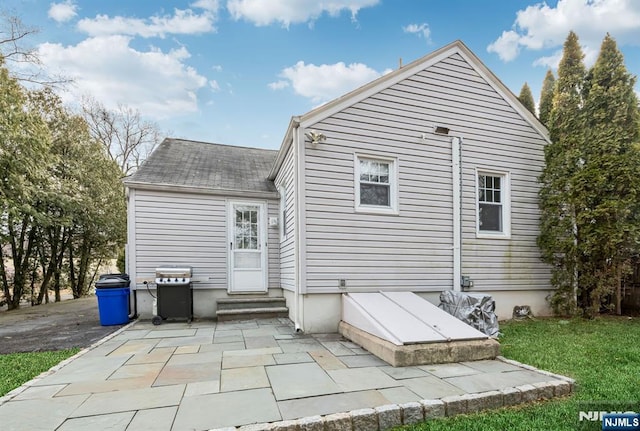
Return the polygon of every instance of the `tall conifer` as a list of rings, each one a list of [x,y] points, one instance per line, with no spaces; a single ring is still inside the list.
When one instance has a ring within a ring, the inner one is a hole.
[[[555,311],[564,314],[576,312],[576,299],[578,294],[579,256],[578,246],[580,233],[576,221],[581,203],[577,201],[574,190],[573,177],[580,168],[581,161],[582,123],[583,90],[586,72],[583,60],[584,56],[575,33],[570,32],[564,44],[563,54],[558,70],[558,78],[554,87],[553,104],[548,123],[551,141],[545,148],[545,167],[541,176],[540,205],[541,214],[539,243],[543,260],[551,265],[552,276],[551,283],[556,289],[551,299],[551,304]]]
[[[518,97],[519,101],[533,114],[535,115],[535,104],[531,90],[527,83],[525,82],[522,87],[520,93]]]
[[[565,313],[579,311],[590,317],[599,313],[603,306],[611,308],[621,311],[621,282],[633,258],[639,252],[640,234],[640,118],[637,98],[634,91],[635,79],[626,69],[623,57],[612,38],[608,34],[603,41],[598,59],[592,69],[586,74],[582,60],[583,56],[576,36],[572,31],[566,40],[553,95],[553,105],[548,120],[551,142],[545,149],[546,165],[540,178],[541,233],[538,240],[543,260],[551,264],[552,283],[556,289],[551,301],[556,311]]]
[[[539,120],[546,126],[548,126],[549,117],[553,104],[553,97],[555,82],[555,77],[550,69],[547,72],[543,81],[540,97],[539,106]]]
[[[639,235],[640,213],[638,203],[640,196],[640,159],[637,146],[640,128],[637,98],[634,89],[636,79],[627,71],[622,53],[618,49],[615,41],[608,33],[602,43],[598,59],[588,75],[585,83],[583,115],[584,126],[583,159],[585,164],[576,177],[575,185],[576,193],[584,203],[577,221],[581,229],[581,253],[583,259],[580,283],[583,290],[589,291],[588,300],[583,306],[588,315],[594,315],[598,313],[602,305],[611,305],[609,299],[615,296],[617,313],[621,313],[621,280],[635,250]]]

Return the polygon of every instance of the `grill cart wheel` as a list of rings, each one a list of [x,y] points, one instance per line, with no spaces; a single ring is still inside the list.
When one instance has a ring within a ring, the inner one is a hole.
[[[153,316],[152,321],[153,325],[157,326],[161,324],[162,323],[162,319],[161,317],[156,315],[157,316]]]

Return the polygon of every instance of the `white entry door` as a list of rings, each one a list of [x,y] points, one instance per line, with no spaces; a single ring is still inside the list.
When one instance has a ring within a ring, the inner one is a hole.
[[[265,292],[267,288],[267,258],[266,213],[266,207],[265,203],[241,202],[230,202],[228,218],[229,222],[229,292],[234,293]]]

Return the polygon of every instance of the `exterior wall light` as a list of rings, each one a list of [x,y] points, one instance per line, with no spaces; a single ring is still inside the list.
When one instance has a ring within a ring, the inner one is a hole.
[[[305,135],[310,142],[314,145],[326,141],[326,137],[323,133],[315,131],[316,130],[310,130],[309,132],[305,133]]]

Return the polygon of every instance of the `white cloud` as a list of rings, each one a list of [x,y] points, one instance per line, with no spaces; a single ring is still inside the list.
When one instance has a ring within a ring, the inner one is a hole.
[[[557,69],[562,58],[563,50],[558,50],[549,56],[540,57],[533,62],[533,66],[541,66],[546,68]]]
[[[59,72],[75,80],[71,90],[61,96],[68,102],[79,100],[80,96],[88,94],[103,103],[108,107],[115,107],[119,104],[125,104],[140,111],[143,115],[158,119],[164,118],[180,113],[196,112],[198,108],[197,92],[208,84],[207,79],[192,68],[182,62],[191,55],[184,47],[166,52],[154,47],[148,51],[137,51],[130,46],[130,37],[119,35],[91,37],[74,46],[46,43],[39,46],[39,55],[45,67],[54,72]]]
[[[514,31],[503,31],[502,35],[498,39],[488,46],[487,51],[497,53],[502,60],[506,62],[514,60],[519,55],[520,49],[520,35]]]
[[[430,27],[427,23],[420,24],[410,24],[402,28],[405,33],[416,34],[420,37],[423,37],[426,41],[430,43],[431,39],[430,38]]]
[[[219,9],[219,4],[218,0],[198,0],[193,3],[191,3],[191,7],[198,8],[210,11],[216,13]]]
[[[223,69],[224,68],[220,65],[214,65],[213,67],[212,65],[212,70],[216,71],[217,72],[221,72]]]
[[[278,90],[283,89],[289,86],[289,82],[285,80],[278,80],[280,81],[273,82],[268,84],[268,87],[273,90]]]
[[[215,80],[210,80],[209,83],[210,88],[215,92],[219,91],[220,89],[220,87],[217,81]]]
[[[559,49],[549,56],[540,57],[533,62],[533,66],[541,66],[546,68],[557,69],[562,58],[563,50]],[[591,47],[586,46],[582,48],[584,56],[583,61],[586,67],[591,67],[595,62],[599,53],[598,49]]]
[[[301,60],[293,66],[284,69],[279,75],[283,79],[270,84],[269,87],[275,90],[291,86],[296,94],[310,99],[315,103],[321,103],[331,100],[379,77],[387,71],[380,73],[361,63],[354,63],[347,65],[342,62],[328,65],[324,64],[317,66],[313,64],[306,64]]]
[[[268,1],[260,0],[229,0],[226,5],[233,18],[237,20],[242,19],[253,23],[258,26],[264,26],[279,22],[286,28],[291,24],[303,23],[315,20],[324,13],[336,17],[343,11],[349,11],[354,21],[360,9],[373,6],[379,3],[379,0],[272,0]]]
[[[551,7],[544,3],[538,3],[517,12],[513,29],[503,32],[501,36],[487,47],[487,51],[497,53],[502,60],[506,62],[516,59],[521,49],[538,50],[562,46],[568,34],[572,30],[578,35],[582,44],[592,49],[597,49],[604,35],[608,32],[621,44],[637,44],[640,40],[640,3],[636,0],[559,0],[555,7]],[[540,60],[542,65],[548,60]]]
[[[163,37],[167,34],[195,34],[212,32],[216,30],[214,26],[216,15],[208,9],[199,14],[194,12],[190,9],[175,9],[173,15],[153,16],[147,19],[134,18],[118,16],[98,15],[94,18],[84,18],[77,23],[78,29],[92,36],[123,35],[140,36],[145,38],[154,37]],[[202,6],[211,6],[214,2],[201,0]]]
[[[52,19],[59,23],[66,22],[74,18],[77,14],[77,6],[74,2],[70,0],[65,1],[60,3],[51,3],[48,12],[48,16]]]

